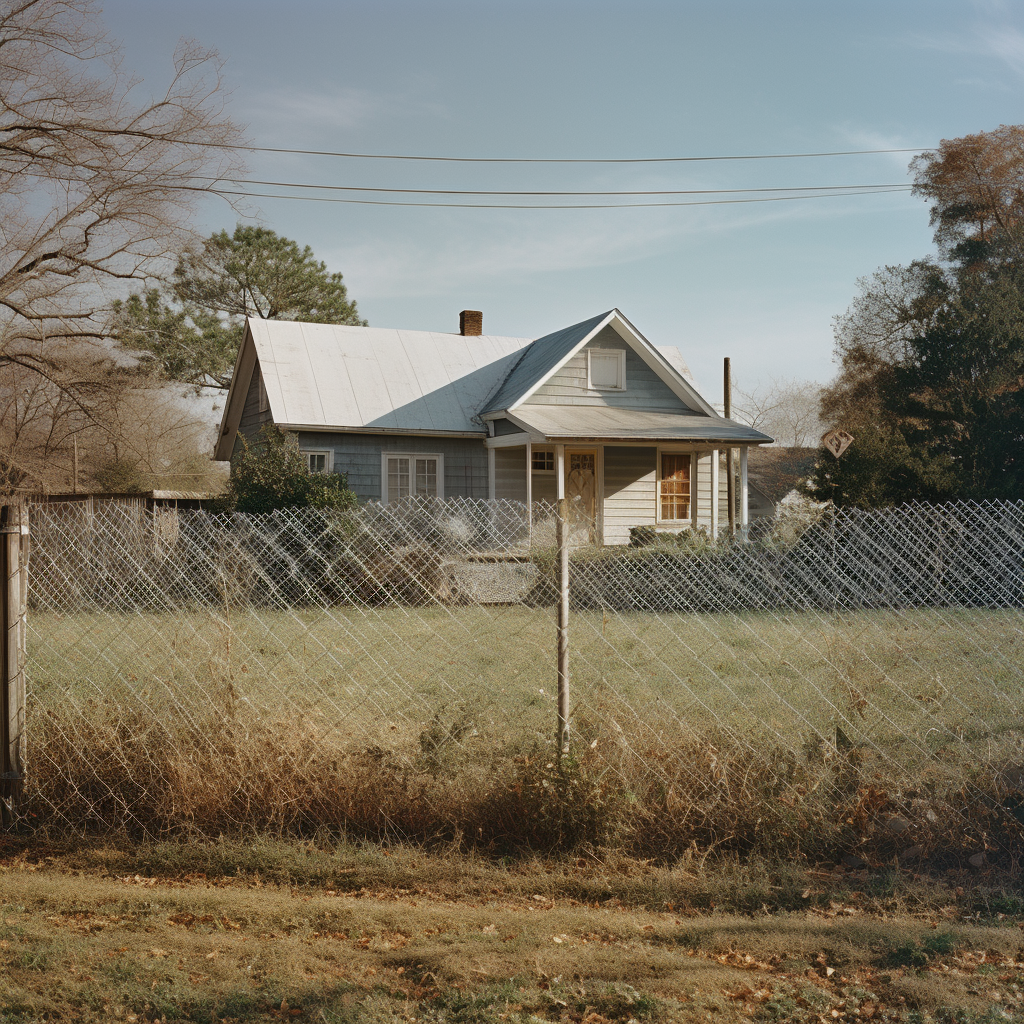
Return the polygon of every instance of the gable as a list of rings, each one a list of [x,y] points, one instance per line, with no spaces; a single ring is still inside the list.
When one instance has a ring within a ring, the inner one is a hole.
[[[596,336],[561,365],[540,388],[524,401],[524,405],[596,406],[664,412],[688,413],[692,411],[640,357],[612,326],[608,324]],[[588,387],[588,354],[590,350],[610,352],[625,351],[625,391],[596,390]]]

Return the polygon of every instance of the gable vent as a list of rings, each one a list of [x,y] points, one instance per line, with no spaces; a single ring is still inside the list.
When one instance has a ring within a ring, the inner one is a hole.
[[[481,311],[469,310],[464,310],[460,312],[460,334],[464,336],[479,336],[483,334],[482,325],[483,315]]]

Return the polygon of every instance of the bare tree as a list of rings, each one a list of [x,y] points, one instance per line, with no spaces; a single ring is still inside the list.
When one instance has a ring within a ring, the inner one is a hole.
[[[237,159],[228,147],[242,141],[240,129],[224,115],[218,56],[187,40],[175,49],[173,80],[161,96],[139,102],[140,82],[123,71],[120,52],[103,31],[94,0],[9,0],[0,3],[0,372],[0,405],[6,410],[0,428],[7,432],[29,413],[8,391],[28,389],[37,397],[32,431],[23,424],[23,444],[0,444],[0,457],[18,456],[0,475],[9,485],[46,476],[46,467],[30,456],[29,436],[48,450],[42,435],[71,424],[100,426],[101,394],[128,387],[129,367],[106,340],[111,303],[127,281],[146,279],[156,261],[173,257],[187,241],[189,216],[197,199],[209,192],[212,178],[238,173]]]
[[[818,445],[822,430],[819,410],[820,406],[821,386],[815,382],[792,379],[772,379],[748,392],[735,387],[734,417],[773,437],[778,445],[785,447],[814,447]]]

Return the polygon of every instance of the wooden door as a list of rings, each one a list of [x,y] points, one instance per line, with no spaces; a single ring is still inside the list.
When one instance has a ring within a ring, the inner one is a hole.
[[[581,521],[592,532],[596,522],[597,488],[596,463],[596,450],[566,451],[566,485],[565,492],[569,507],[570,517]]]

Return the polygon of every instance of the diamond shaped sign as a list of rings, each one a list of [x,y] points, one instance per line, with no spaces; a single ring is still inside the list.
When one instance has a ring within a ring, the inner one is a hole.
[[[852,435],[844,430],[836,430],[830,432],[823,436],[822,443],[837,459],[845,452],[854,439]]]

